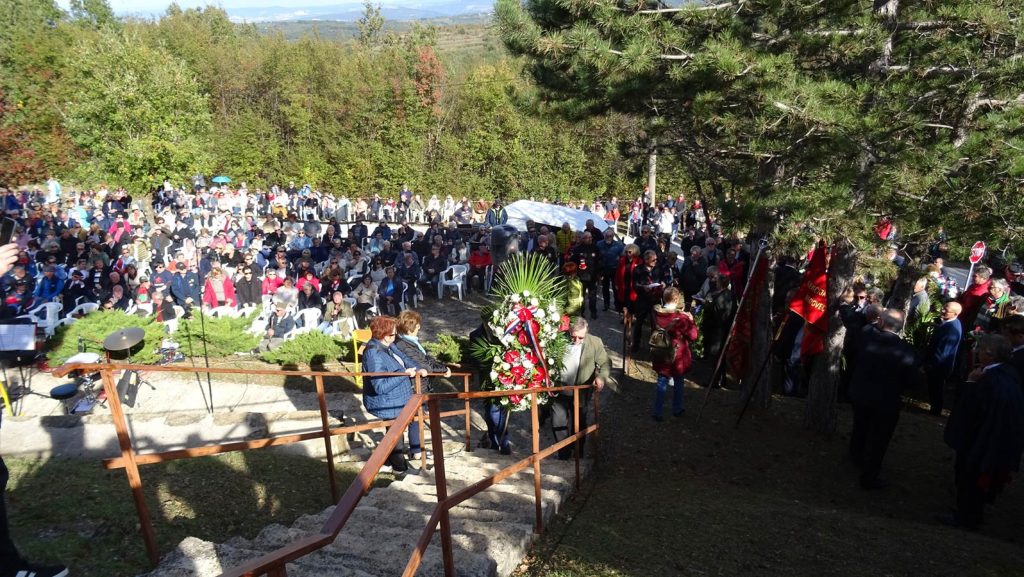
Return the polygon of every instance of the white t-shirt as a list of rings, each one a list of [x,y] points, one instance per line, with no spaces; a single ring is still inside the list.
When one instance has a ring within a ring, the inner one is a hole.
[[[570,344],[563,359],[564,368],[561,375],[561,380],[564,385],[572,386],[576,384],[576,380],[580,365],[583,342]]]

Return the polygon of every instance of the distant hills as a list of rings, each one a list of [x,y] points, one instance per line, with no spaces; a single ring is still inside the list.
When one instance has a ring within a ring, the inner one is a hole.
[[[227,11],[232,21],[256,23],[311,21],[355,22],[362,16],[364,10],[361,5],[345,4],[309,6],[302,6],[301,2],[296,5],[288,6],[230,8]],[[385,20],[401,21],[425,20],[472,17],[478,19],[489,17],[494,8],[491,2],[437,2],[421,3],[411,2],[404,4],[400,1],[395,3],[381,3],[381,13]]]

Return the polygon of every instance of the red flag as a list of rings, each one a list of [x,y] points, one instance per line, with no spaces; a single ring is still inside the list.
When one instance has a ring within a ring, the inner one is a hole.
[[[737,312],[734,322],[733,334],[726,354],[726,358],[730,374],[739,377],[746,375],[749,369],[749,353],[752,342],[752,333],[754,317],[758,308],[763,285],[767,281],[768,263],[767,257],[762,253],[755,264],[746,288],[740,308]]]
[[[827,306],[827,266],[826,249],[823,242],[815,249],[810,262],[795,296],[789,306],[791,312],[803,318],[805,322],[803,338],[801,344],[801,356],[818,354],[824,351],[824,338],[828,327]]]

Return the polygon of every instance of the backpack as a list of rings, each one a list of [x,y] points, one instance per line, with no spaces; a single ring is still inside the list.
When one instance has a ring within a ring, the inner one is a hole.
[[[674,362],[679,348],[679,344],[672,337],[667,328],[654,328],[649,341],[649,345],[652,362],[663,364],[670,364]]]

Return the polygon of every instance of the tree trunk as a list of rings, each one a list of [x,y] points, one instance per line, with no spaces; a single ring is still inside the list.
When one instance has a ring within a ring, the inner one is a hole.
[[[895,281],[889,298],[886,307],[906,312],[913,293],[914,286],[917,280],[922,274],[916,260],[912,260],[899,269],[897,278]]]
[[[654,206],[657,200],[656,191],[657,154],[656,141],[652,140],[652,147],[649,154],[648,165],[649,174],[648,175],[648,198],[644,199],[649,205]]]
[[[815,359],[810,382],[804,421],[805,427],[814,431],[828,433],[835,432],[837,423],[837,397],[840,374],[840,361],[845,334],[845,329],[838,314],[839,298],[843,291],[852,285],[857,256],[856,248],[844,237],[837,242],[835,250],[829,265],[827,290],[829,323],[825,343],[824,353]]]

